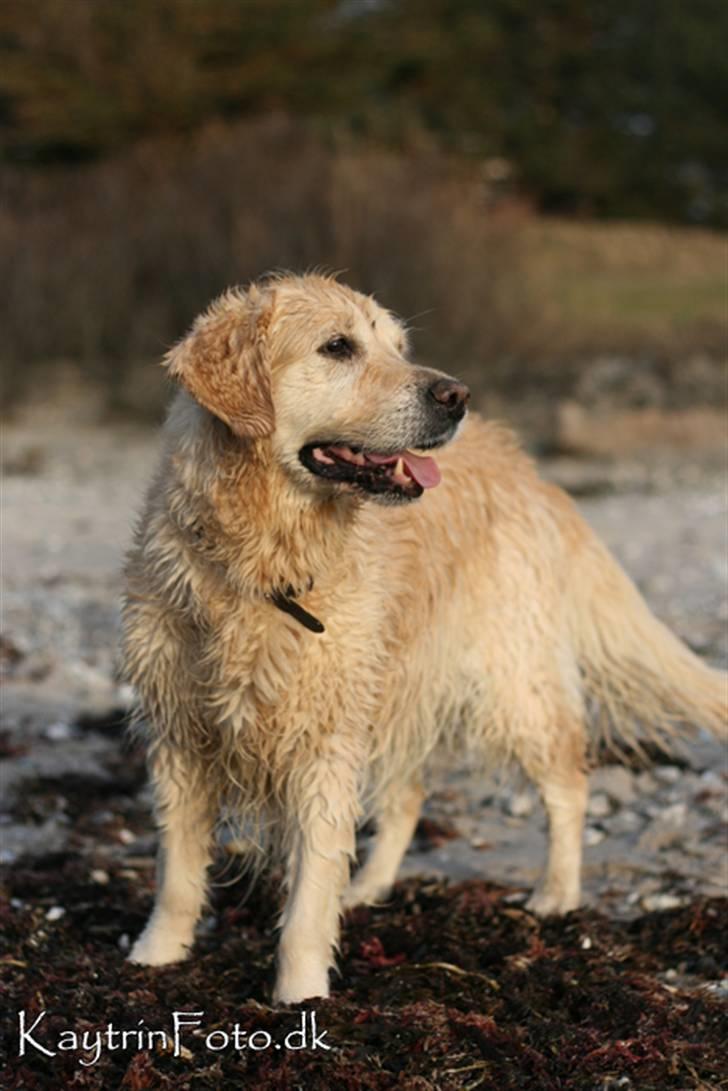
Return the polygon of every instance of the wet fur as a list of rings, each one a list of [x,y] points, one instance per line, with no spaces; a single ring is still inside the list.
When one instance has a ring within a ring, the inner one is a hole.
[[[531,907],[543,913],[568,911],[579,903],[582,825],[587,793],[587,706],[598,703],[599,724],[630,745],[638,738],[636,723],[670,740],[685,722],[725,732],[726,676],[705,666],[652,616],[634,587],[561,491],[541,480],[509,430],[471,415],[452,444],[437,453],[444,481],[414,504],[389,508],[312,479],[296,459],[300,447],[328,430],[374,448],[413,445],[422,429],[421,384],[437,374],[405,362],[406,333],[379,305],[324,277],[290,277],[222,297],[168,357],[169,372],[182,384],[166,424],[163,456],[128,560],[123,647],[127,675],[138,691],[162,837],[157,905],[130,957],[155,965],[185,956],[204,897],[215,823],[224,804],[243,817],[268,858],[285,862],[287,888],[275,996],[286,1003],[327,993],[341,905],[385,897],[415,826],[430,760],[449,753],[483,767],[514,760],[540,788],[551,824],[549,864]],[[321,360],[314,347],[341,326],[354,331],[365,349],[353,370]],[[269,594],[290,584],[327,631],[316,636],[270,604]],[[369,860],[349,885],[356,824],[374,814],[380,831]]]

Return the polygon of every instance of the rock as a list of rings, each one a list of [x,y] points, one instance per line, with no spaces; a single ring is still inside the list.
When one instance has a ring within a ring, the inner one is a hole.
[[[642,825],[643,821],[641,817],[634,811],[626,808],[622,808],[607,820],[609,834],[622,835],[632,833],[639,829]]]
[[[712,769],[708,769],[701,773],[700,777],[700,781],[704,789],[711,791],[723,791],[726,786],[726,784],[723,776]]]
[[[474,849],[480,851],[484,851],[492,847],[492,842],[483,837],[477,836],[470,839],[470,846]]]
[[[66,741],[73,738],[77,738],[79,733],[77,729],[72,725],[64,721],[56,721],[48,726],[45,732],[45,736],[48,740],[56,742]]]
[[[54,814],[38,825],[15,822],[3,826],[1,839],[0,862],[7,865],[13,864],[19,857],[26,855],[40,855],[61,851],[65,848],[69,835],[67,821],[63,821],[65,816]]]
[[[606,1075],[601,1077],[599,1082],[592,1085],[594,1091],[636,1091],[635,1086],[629,1076],[616,1076]]]
[[[685,904],[685,899],[668,892],[660,892],[662,893],[649,894],[641,898],[641,903],[645,910],[650,912],[655,911],[661,911],[678,908]]]
[[[611,815],[611,806],[608,795],[603,792],[598,792],[590,796],[587,808],[587,812],[591,817],[598,818],[603,818]]]
[[[606,765],[596,769],[591,775],[590,782],[593,794],[605,793],[613,803],[621,806],[633,802],[636,796],[633,774],[623,766],[617,765]]]
[[[683,771],[680,767],[673,765],[659,765],[654,768],[654,774],[658,781],[664,784],[674,784],[682,778]]]
[[[679,845],[694,834],[696,826],[699,822],[694,818],[688,823],[687,806],[685,802],[676,803],[657,812],[647,828],[640,837],[637,844],[637,848],[648,853],[655,853],[675,845]]]
[[[506,810],[512,817],[525,818],[532,814],[535,807],[535,800],[531,792],[526,791],[512,793],[506,802]]]
[[[707,982],[700,987],[720,1000],[728,1000],[728,978]]]
[[[136,695],[133,686],[126,683],[121,683],[116,688],[116,699],[121,706],[126,709],[132,709],[136,702]]]
[[[649,771],[643,770],[636,775],[634,779],[639,792],[643,794],[651,794],[657,790],[657,782]]]
[[[681,801],[672,804],[664,809],[661,816],[662,821],[666,824],[682,827],[687,819],[687,805],[685,801]]]
[[[606,836],[604,830],[591,826],[587,826],[585,830],[584,837],[585,844],[588,846],[592,846],[600,843]]]
[[[50,922],[54,922],[59,920],[64,916],[66,912],[65,908],[59,906],[55,906],[48,909],[46,913],[46,919]]]

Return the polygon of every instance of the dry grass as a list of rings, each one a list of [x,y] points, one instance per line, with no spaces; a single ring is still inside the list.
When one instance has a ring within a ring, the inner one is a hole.
[[[3,282],[2,351],[11,399],[21,400],[67,361],[98,381],[109,403],[157,410],[162,396],[161,378],[152,365],[204,304],[227,284],[248,280],[267,268],[325,266],[345,270],[348,281],[378,296],[412,322],[420,356],[466,376],[479,390],[521,397],[572,394],[583,362],[598,356],[623,355],[660,374],[660,383],[678,382],[684,359],[699,356],[719,362],[726,345],[726,239],[701,230],[540,220],[518,205],[494,204],[491,191],[476,170],[428,151],[406,157],[327,143],[310,131],[282,117],[228,127],[215,125],[192,139],[144,144],[125,156],[96,166],[41,174],[5,169],[0,176],[0,276]],[[722,388],[713,362],[700,382],[682,383],[679,404],[713,401]]]
[[[672,355],[694,351],[724,351],[728,314],[728,243],[725,236],[711,231],[640,224],[578,223],[543,220],[532,222],[528,230],[528,249],[533,289],[554,324],[566,332],[580,351],[591,340],[596,347],[625,351],[646,349]]]

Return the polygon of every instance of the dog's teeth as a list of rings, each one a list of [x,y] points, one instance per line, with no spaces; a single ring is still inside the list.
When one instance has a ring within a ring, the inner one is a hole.
[[[334,460],[327,456],[321,448],[314,448],[313,452],[313,456],[317,461],[328,464],[333,464]]]
[[[365,461],[364,455],[360,452],[352,452],[352,461],[357,465],[361,466],[365,465]]]
[[[408,477],[405,471],[404,460],[400,457],[397,461],[393,472],[393,476],[395,480],[402,484],[406,484],[408,481]]]

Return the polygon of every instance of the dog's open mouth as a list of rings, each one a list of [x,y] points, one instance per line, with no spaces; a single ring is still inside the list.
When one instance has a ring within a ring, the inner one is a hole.
[[[423,490],[437,486],[440,481],[440,472],[436,462],[432,457],[408,449],[389,454],[367,451],[356,445],[319,443],[306,445],[299,453],[300,460],[309,471],[328,480],[352,485],[368,493],[377,494],[391,494],[402,498],[415,499],[422,495]]]

